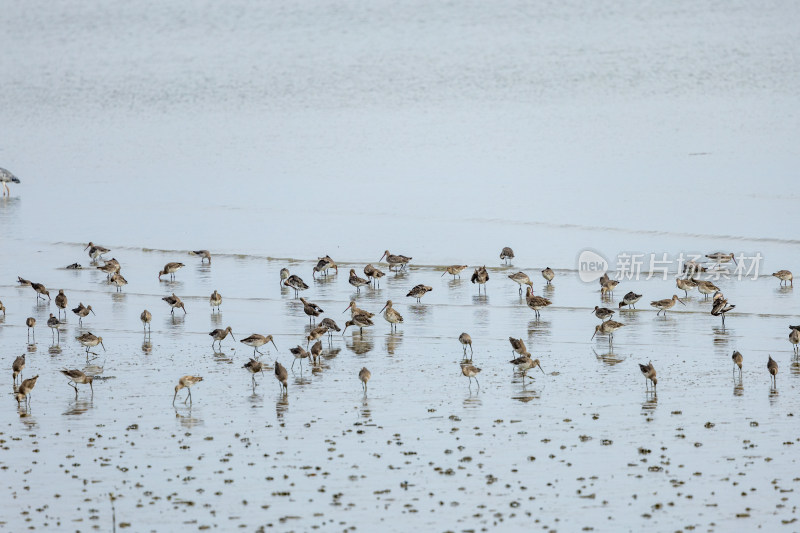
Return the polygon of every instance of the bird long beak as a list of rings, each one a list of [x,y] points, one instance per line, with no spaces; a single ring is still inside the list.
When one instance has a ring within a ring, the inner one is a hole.
[[[388,304],[386,304],[379,312],[379,314],[383,312],[388,306]]]
[[[275,344],[273,340],[269,341],[272,342],[273,345],[276,349],[277,351],[277,346]]]
[[[106,350],[102,341],[100,343],[104,350],[105,352]]]
[[[595,330],[594,334],[593,334],[591,339],[589,340],[592,340],[596,334],[597,332],[597,330]]]
[[[353,304],[351,303],[343,312],[343,313],[350,309],[351,308]]]
[[[350,326],[345,326],[345,328],[343,330],[342,336],[344,336],[347,328],[348,327]]]
[[[442,277],[448,272],[445,270],[442,275],[443,276],[439,276]]]
[[[386,255],[385,251],[384,253],[379,260],[380,262]]]
[[[230,334],[233,340],[235,341],[235,338],[232,331],[231,330]]]
[[[90,310],[91,313],[96,316],[96,315],[93,310]]]
[[[678,297],[678,301],[685,306],[686,304],[679,298]]]
[[[186,311],[184,306],[181,306],[182,310],[184,310],[185,315],[186,313]]]
[[[542,373],[546,375],[546,374],[543,370],[540,364],[538,365],[537,365],[540,369],[542,372]]]
[[[174,405],[177,395],[178,391],[176,390],[174,395],[172,404]]]

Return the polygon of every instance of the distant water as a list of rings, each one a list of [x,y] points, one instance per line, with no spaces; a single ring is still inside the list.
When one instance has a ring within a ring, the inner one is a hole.
[[[326,2],[292,6],[281,3],[112,2],[12,3],[4,7],[1,108],[0,164],[21,176],[18,206],[2,210],[4,227],[11,216],[27,229],[24,238],[45,242],[93,240],[109,244],[174,249],[201,247],[221,251],[310,258],[327,253],[368,262],[388,248],[429,262],[483,262],[505,245],[525,250],[533,262],[571,268],[579,249],[590,246],[612,255],[623,249],[676,252],[680,249],[750,251],[768,248],[758,238],[795,239],[798,114],[800,13],[791,2],[698,4],[576,3],[464,2],[454,5],[423,2],[354,4]],[[636,236],[639,229],[666,233]]]
[[[26,377],[40,373],[30,416],[21,416],[10,396],[0,404],[0,463],[6,479],[0,529],[109,529],[112,491],[118,519],[134,531],[185,528],[367,529],[422,530],[527,528],[621,530],[794,528],[795,454],[800,363],[791,356],[787,327],[800,313],[795,293],[768,275],[781,267],[799,271],[797,223],[800,113],[800,11],[793,2],[513,2],[224,2],[73,2],[4,2],[0,38],[0,163],[23,180],[0,205],[0,297],[9,312],[0,322],[4,364],[26,351]],[[720,283],[735,308],[724,329],[697,292],[663,320],[647,304],[678,292],[672,278],[623,282],[613,300],[601,300],[596,285],[578,282],[576,258],[586,248],[613,260],[621,251],[671,255],[720,251],[763,255],[759,280]],[[231,324],[237,340],[254,332],[275,334],[277,346],[263,360],[291,365],[289,348],[304,343],[308,320],[288,290],[278,288],[278,270],[285,265],[309,281],[307,296],[343,325],[349,299],[374,312],[390,297],[407,320],[394,335],[380,316],[373,331],[335,336],[321,370],[291,373],[288,399],[281,396],[269,370],[254,391],[243,365],[253,351],[229,339],[215,354],[206,332]],[[36,305],[32,291],[14,284],[17,275],[67,290],[71,307],[82,301],[97,309],[81,329],[71,312],[57,347],[44,323],[54,306]],[[104,336],[107,349],[93,364],[103,367],[91,402],[82,387],[78,400],[57,371],[87,364],[74,336],[88,329]],[[381,290],[352,292],[346,271],[377,260],[386,249],[414,257],[409,272],[385,277]],[[614,305],[628,289],[645,294],[638,310],[615,315],[626,324],[610,348],[605,339],[591,341],[594,305]],[[112,248],[130,284],[118,295],[96,270],[64,271],[69,262],[89,263],[82,248],[90,240]],[[512,374],[508,336],[523,337],[547,373],[526,384]],[[532,275],[536,291],[554,302],[536,322],[507,275],[521,269]],[[482,297],[469,281],[440,277],[442,265],[488,265],[492,279]],[[472,333],[482,392],[459,375],[460,331]],[[207,376],[193,391],[194,407],[170,406],[175,380],[187,372]],[[327,253],[343,266],[336,278],[312,281],[313,260]],[[637,363],[652,360],[660,373],[658,395],[646,394]],[[187,263],[174,283],[159,283],[155,274],[168,260]],[[187,302],[188,314],[172,317],[160,298],[175,291]],[[764,364],[771,353],[781,366],[777,391],[770,390]],[[154,313],[152,341],[144,340],[137,316],[146,307]],[[744,380],[732,378],[730,355],[735,348],[745,354]],[[434,286],[419,306],[404,295],[416,282]],[[211,315],[206,298],[216,288],[225,296],[221,315]],[[366,399],[355,376],[362,365],[374,373]],[[37,318],[37,346],[26,347],[26,316]],[[185,253],[200,247],[216,254],[210,268]],[[518,255],[508,268],[498,258],[501,247],[512,246]],[[555,287],[545,288],[538,270],[556,268]]]

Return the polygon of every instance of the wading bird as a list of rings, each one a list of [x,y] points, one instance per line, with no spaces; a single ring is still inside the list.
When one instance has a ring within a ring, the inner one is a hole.
[[[174,404],[178,393],[181,389],[186,388],[187,390],[187,397],[184,402],[185,405],[188,402],[192,403],[191,387],[200,382],[203,381],[203,377],[187,375],[180,378],[178,383],[175,387],[175,393],[173,399],[173,406]]]

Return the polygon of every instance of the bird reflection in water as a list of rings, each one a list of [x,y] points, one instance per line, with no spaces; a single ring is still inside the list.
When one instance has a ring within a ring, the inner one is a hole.
[[[279,422],[283,423],[284,419],[284,415],[288,412],[289,404],[289,400],[288,393],[281,392],[278,397],[276,404],[276,415]]]
[[[86,412],[93,407],[93,401],[90,399],[77,399],[72,401],[71,401],[66,411],[62,413],[65,416],[71,416],[80,415]]]
[[[532,400],[541,398],[541,391],[534,388],[528,387],[526,386],[526,382],[524,379],[521,384],[523,384],[522,389],[514,392],[511,397],[512,399],[525,403],[529,402]]]
[[[202,424],[202,420],[193,416],[192,413],[192,406],[182,407],[174,406],[176,418],[178,419],[182,427],[189,429]]]
[[[363,334],[353,331],[351,337],[345,339],[347,348],[351,351],[358,355],[366,354],[374,349],[374,340],[368,332]]]
[[[778,390],[776,386],[771,386],[769,390],[769,399],[770,405],[776,405],[779,399],[779,394]]]
[[[402,344],[403,338],[403,334],[402,330],[397,332],[391,333],[386,337],[386,350],[390,355],[394,355],[397,348]]]
[[[476,389],[470,391],[468,396],[464,399],[463,404],[464,408],[476,408],[482,406],[482,401],[480,397],[480,390],[476,388]]]
[[[642,405],[642,411],[654,411],[657,406],[657,392],[653,389],[649,389],[651,390],[646,391],[646,399]]]
[[[606,365],[613,366],[622,362],[627,358],[616,354],[612,351],[608,351],[607,353],[599,354],[592,348],[596,358]]]
[[[731,330],[727,329],[723,326],[716,326],[712,328],[713,334],[713,341],[714,345],[719,346],[727,346],[730,341],[730,334]]]
[[[334,347],[330,347],[324,350],[323,349],[322,358],[326,360],[335,358],[341,351],[343,349],[339,346]]]
[[[412,304],[407,307],[411,314],[418,317],[424,317],[429,311],[429,306],[421,304]]]
[[[474,295],[472,297],[472,304],[475,305],[488,305],[489,303],[489,298],[487,294],[483,293],[482,294]]]
[[[371,418],[371,410],[369,407],[369,403],[367,395],[365,393],[362,398],[360,407],[359,412],[360,417],[367,419]]]
[[[547,320],[538,319],[529,321],[527,330],[530,337],[550,336],[551,326],[551,322]]]

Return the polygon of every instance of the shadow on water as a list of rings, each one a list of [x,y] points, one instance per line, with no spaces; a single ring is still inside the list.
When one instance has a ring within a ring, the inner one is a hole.
[[[397,348],[401,346],[403,339],[403,332],[399,330],[389,334],[386,338],[386,350],[389,355],[394,355]]]

